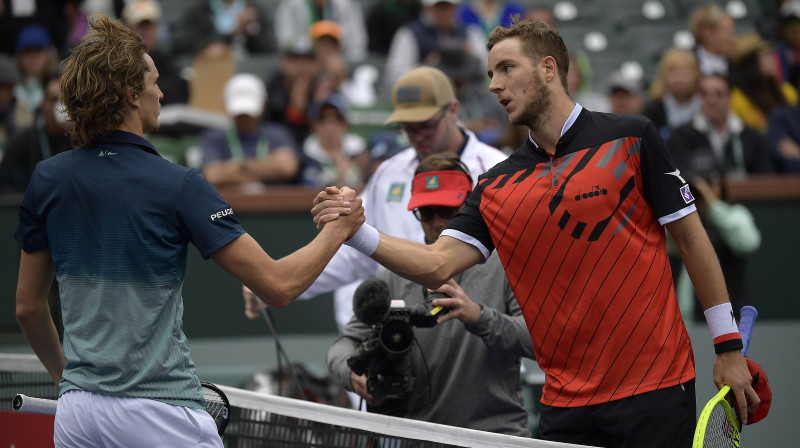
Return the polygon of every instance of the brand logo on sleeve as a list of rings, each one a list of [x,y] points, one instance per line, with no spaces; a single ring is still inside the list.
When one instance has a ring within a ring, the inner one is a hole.
[[[210,215],[210,218],[212,222],[216,220],[229,215],[233,215],[233,211],[231,207],[227,209],[223,210]]]
[[[692,194],[690,190],[689,185],[683,185],[680,189],[681,195],[683,198],[686,204],[688,204],[694,201],[695,199]]]

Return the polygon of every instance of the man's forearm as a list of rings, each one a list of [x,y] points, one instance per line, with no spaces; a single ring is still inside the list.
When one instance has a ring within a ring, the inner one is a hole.
[[[730,301],[723,274],[716,254],[696,213],[694,213],[668,225],[670,232],[673,236],[678,247],[683,261],[704,309]]]
[[[17,319],[22,331],[35,353],[47,370],[57,385],[60,381],[63,369],[66,362],[55,325],[51,317],[47,302],[43,301],[43,305],[24,311],[18,311]]]

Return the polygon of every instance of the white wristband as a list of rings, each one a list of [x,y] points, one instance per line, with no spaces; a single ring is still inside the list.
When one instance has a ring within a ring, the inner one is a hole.
[[[364,223],[354,235],[343,243],[357,250],[367,256],[371,256],[377,249],[380,239],[380,234],[377,229],[366,223]]]
[[[731,304],[729,302],[714,306],[704,311],[705,317],[711,331],[711,334],[715,344],[723,340],[740,337],[737,325],[733,313]]]

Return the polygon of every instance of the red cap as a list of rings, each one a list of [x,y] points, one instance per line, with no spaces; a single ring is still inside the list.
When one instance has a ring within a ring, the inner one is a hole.
[[[759,421],[766,417],[771,406],[772,394],[767,377],[762,367],[750,358],[746,357],[748,368],[752,377],[752,387],[759,397],[761,401],[755,413],[748,416],[747,424],[751,424]]]
[[[416,175],[413,180],[412,189],[412,195],[408,205],[408,211],[419,207],[432,206],[457,207],[463,204],[467,196],[472,190],[472,185],[467,175],[461,171],[453,170],[443,170],[424,172]]]

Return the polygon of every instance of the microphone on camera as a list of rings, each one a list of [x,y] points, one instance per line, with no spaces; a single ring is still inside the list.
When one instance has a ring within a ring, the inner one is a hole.
[[[354,292],[353,299],[353,307],[354,313],[358,320],[370,326],[380,323],[388,313],[391,302],[389,288],[385,281],[375,278],[370,278],[361,283]]]

